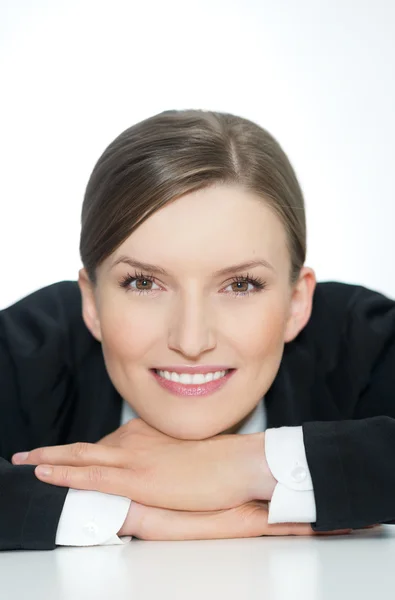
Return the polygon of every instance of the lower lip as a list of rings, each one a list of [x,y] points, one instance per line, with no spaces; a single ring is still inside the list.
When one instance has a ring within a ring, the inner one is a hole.
[[[229,380],[235,371],[235,369],[230,370],[226,375],[218,379],[207,383],[192,385],[194,384],[183,384],[165,379],[159,375],[153,370],[151,368],[151,372],[158,383],[165,389],[179,396],[203,396],[211,394],[222,388]]]

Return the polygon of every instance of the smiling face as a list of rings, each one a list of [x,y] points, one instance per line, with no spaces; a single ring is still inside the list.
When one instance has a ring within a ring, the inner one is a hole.
[[[232,433],[251,412],[270,387],[279,369],[285,343],[294,339],[310,318],[315,282],[314,270],[304,267],[296,285],[291,287],[289,282],[290,262],[285,230],[280,220],[262,200],[240,187],[219,185],[187,194],[165,206],[152,215],[129,236],[119,248],[98,267],[96,287],[89,282],[84,268],[80,272],[79,282],[83,298],[83,316],[88,329],[101,342],[107,371],[116,389],[145,422],[166,434],[181,439],[203,439],[223,432]],[[222,365],[236,370],[222,388],[206,396],[178,396],[160,386],[150,370],[170,365]],[[220,274],[216,272],[237,264],[261,260],[269,263]],[[166,273],[137,269],[126,262],[131,259],[161,267]],[[248,275],[262,284],[262,289],[245,279]]]

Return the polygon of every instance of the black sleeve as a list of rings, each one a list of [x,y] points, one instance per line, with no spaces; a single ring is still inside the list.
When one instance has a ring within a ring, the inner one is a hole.
[[[37,479],[34,473],[35,466],[29,465],[16,466],[0,457],[0,550],[13,550],[17,549],[34,550],[53,550],[56,546],[55,542],[57,527],[68,490],[67,488],[46,484]]]
[[[316,522],[312,526],[315,531],[326,531],[345,528],[360,528],[368,525],[384,523],[395,523],[395,301],[377,292],[359,285],[349,304],[340,339],[337,369],[339,380],[344,382],[343,389],[347,390],[348,383],[356,389],[355,400],[350,404],[350,398],[338,399],[338,403],[347,406],[346,418],[340,421],[303,423],[303,431],[306,454],[313,483],[317,512]]]
[[[62,313],[62,304],[59,299],[63,293],[70,294],[71,288],[66,281],[38,291],[0,312],[0,550],[25,549],[49,550],[55,548],[56,531],[67,493],[68,488],[47,484],[36,478],[33,465],[14,466],[10,461],[13,453],[56,442],[58,425],[61,421],[62,406],[67,400],[69,385],[67,374],[68,351],[67,330]]]

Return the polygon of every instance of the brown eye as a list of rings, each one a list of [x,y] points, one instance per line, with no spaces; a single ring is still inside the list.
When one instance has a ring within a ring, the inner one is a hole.
[[[231,284],[233,287],[234,285],[233,291],[236,292],[241,292],[241,293],[249,291],[248,290],[249,281],[236,281]]]
[[[153,283],[149,280],[144,278],[138,278],[140,279],[135,279],[136,283],[136,289],[141,290],[148,290],[152,289],[148,286]],[[140,287],[139,282],[143,282],[142,283]]]
[[[265,282],[259,278],[246,275],[248,276],[240,276],[234,279],[229,285],[229,287],[233,286],[233,290],[229,293],[235,297],[242,297],[249,296],[250,294],[258,292],[266,288],[266,282]],[[248,287],[250,284],[255,290],[249,290]]]

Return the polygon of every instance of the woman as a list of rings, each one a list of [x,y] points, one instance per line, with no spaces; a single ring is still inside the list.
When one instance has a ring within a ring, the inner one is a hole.
[[[162,112],[127,129],[108,146],[92,171],[83,203],[80,249],[83,266],[77,282],[60,282],[32,294],[0,313],[1,416],[0,503],[2,549],[53,549],[57,544],[84,545],[122,542],[119,536],[134,536],[144,539],[189,539],[342,533],[395,519],[395,301],[365,287],[335,282],[317,283],[313,269],[305,266],[306,232],[303,196],[293,169],[276,140],[256,123],[229,114],[195,110]],[[29,449],[28,456],[14,456]]]

